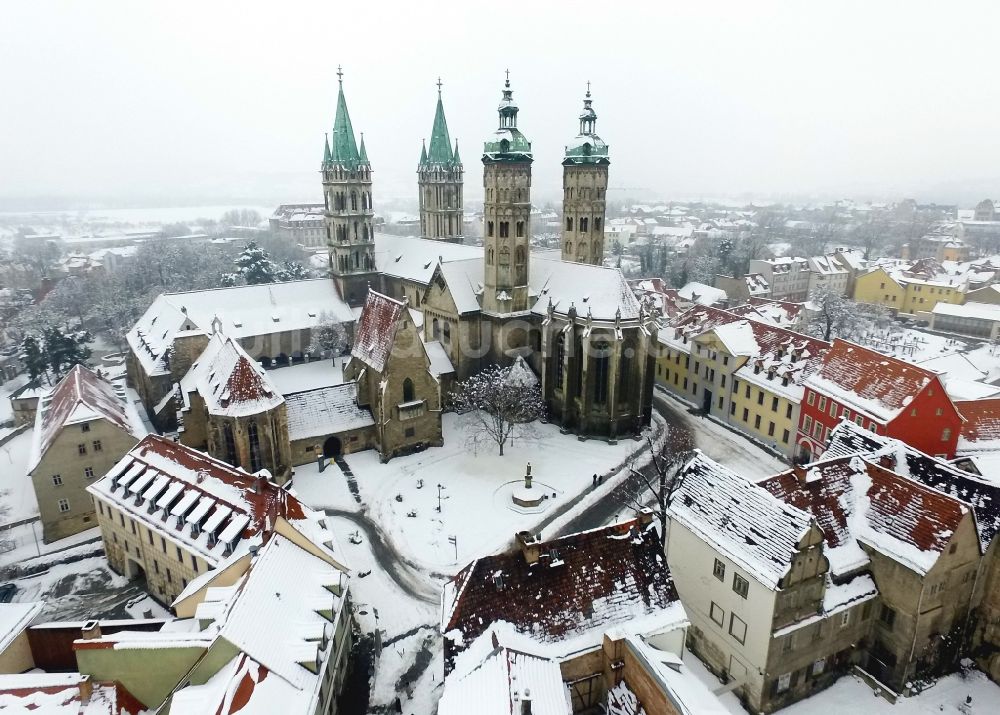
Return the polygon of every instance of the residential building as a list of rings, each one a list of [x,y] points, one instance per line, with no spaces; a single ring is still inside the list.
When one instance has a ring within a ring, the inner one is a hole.
[[[115,386],[84,366],[76,365],[51,391],[40,398],[35,420],[34,432],[28,468],[38,503],[43,539],[48,543],[96,526],[94,505],[87,491],[88,487],[121,459],[147,433],[134,407]]]
[[[836,294],[844,296],[848,295],[848,286],[850,275],[849,270],[842,265],[835,254],[807,258],[810,273],[808,292],[810,296],[820,289],[827,290]]]
[[[458,243],[462,243],[464,231],[463,167],[459,154],[457,140],[452,147],[441,97],[441,83],[439,78],[438,85],[438,99],[431,134],[430,148],[423,146],[418,167],[418,193],[420,209],[420,235],[424,238]]]
[[[254,475],[194,449],[156,435],[148,435],[109,471],[88,487],[97,509],[97,519],[109,564],[116,572],[144,583],[151,596],[168,605],[196,579],[234,553],[242,553],[258,542],[266,527],[287,535],[297,530],[309,534],[316,530],[319,516],[267,478],[264,472]]]
[[[809,512],[775,498],[771,493],[699,453],[682,471],[670,501],[667,560],[691,623],[687,646],[738,695],[750,712],[771,712],[832,683],[857,660],[855,644],[866,631],[871,608],[868,604],[877,594],[873,581],[862,575],[837,584],[830,579],[821,526]]]
[[[592,106],[589,82],[579,120],[579,133],[566,145],[563,163],[563,217],[564,225],[561,238],[561,256],[563,260],[602,265],[604,260],[606,195],[610,160],[607,144],[596,134],[597,115]]]
[[[806,303],[796,303],[756,297],[751,297],[745,304],[729,306],[726,310],[739,316],[785,328],[796,330],[802,326],[807,316]]]
[[[987,199],[985,199],[976,205],[973,220],[989,222],[1000,220],[1000,202]]]
[[[35,666],[28,637],[28,628],[45,606],[43,602],[30,602],[26,603],[0,603],[0,674],[20,674],[32,670]],[[1,683],[5,678],[0,678]]]
[[[848,272],[847,283],[845,294],[847,296],[854,296],[856,278],[865,271],[868,263],[865,253],[859,250],[844,248],[837,248],[833,254],[828,254],[829,257],[836,262]]]
[[[727,303],[731,305],[744,304],[752,298],[765,299],[770,298],[771,292],[769,284],[761,274],[750,274],[735,277],[722,275],[716,275],[715,282],[715,287],[724,291],[727,297]]]
[[[515,645],[534,642],[550,659],[558,663],[561,679],[568,686],[573,713],[606,703],[608,690],[614,684],[605,661],[606,635],[612,629],[625,636],[638,635],[655,648],[679,655],[683,648],[687,619],[663,556],[663,546],[649,513],[638,519],[543,542],[524,531],[518,534],[515,549],[475,559],[444,585],[441,631],[444,636],[444,666],[447,684],[454,674],[459,682],[464,678],[462,661],[467,654],[474,663],[491,650],[478,639],[501,627],[501,640]]]
[[[749,272],[761,274],[771,288],[770,297],[780,300],[795,301],[801,302],[807,300],[810,286],[810,271],[807,259],[799,257],[781,257],[770,259],[752,259],[749,263]]]
[[[855,284],[854,301],[882,305],[901,313],[913,314],[932,310],[939,303],[961,304],[965,299],[967,281],[942,274],[939,264],[916,262],[906,269],[890,269],[878,267],[858,277]]]
[[[844,419],[878,434],[897,438],[922,451],[951,458],[954,454],[963,419],[949,397],[938,374],[924,368],[841,339],[836,339],[831,349],[826,353],[818,370],[803,381],[805,392],[798,425],[799,460],[808,462],[823,451],[832,431]]]
[[[269,218],[270,230],[274,235],[297,245],[311,247],[325,247],[327,243],[327,236],[324,219],[324,204],[301,203],[303,204],[280,204]]]

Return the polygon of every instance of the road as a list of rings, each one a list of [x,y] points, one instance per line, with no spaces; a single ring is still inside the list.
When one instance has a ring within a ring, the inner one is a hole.
[[[686,410],[682,404],[654,390],[653,405],[667,423],[668,429],[685,431],[693,436],[696,447],[713,459],[753,479],[761,478],[781,471],[787,467],[783,462],[743,437],[691,411]],[[585,509],[558,532],[559,536],[599,527],[632,515],[631,496],[647,485],[641,476],[634,475],[629,477],[603,500]],[[647,480],[655,484],[655,470],[651,464],[640,470]]]

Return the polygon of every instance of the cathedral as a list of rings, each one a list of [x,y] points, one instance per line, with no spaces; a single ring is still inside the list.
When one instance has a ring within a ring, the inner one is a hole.
[[[596,133],[597,118],[588,84],[576,136],[566,145],[563,163],[563,229],[559,256],[531,253],[532,144],[518,126],[519,112],[508,74],[500,95],[497,130],[485,139],[483,151],[483,248],[454,245],[444,253],[442,243],[462,243],[463,169],[457,146],[449,136],[439,84],[430,145],[422,147],[417,174],[422,238],[397,239],[372,233],[371,168],[362,142],[357,150],[340,76],[333,140],[325,143],[322,170],[331,275],[344,301],[359,307],[370,292],[400,300],[422,321],[422,339],[428,355],[442,353],[450,364],[447,372],[459,381],[491,364],[510,365],[521,356],[539,376],[550,419],[568,432],[614,440],[635,433],[650,422],[656,329],[654,314],[634,296],[619,269],[604,266],[604,218],[609,165],[609,147]],[[417,361],[414,374],[396,377],[433,393],[432,383],[423,379],[431,359]],[[408,393],[407,398],[440,406],[442,395]],[[359,404],[372,404],[380,398],[358,384]],[[422,276],[407,274],[399,265],[424,266]],[[399,360],[400,370],[414,363]]]

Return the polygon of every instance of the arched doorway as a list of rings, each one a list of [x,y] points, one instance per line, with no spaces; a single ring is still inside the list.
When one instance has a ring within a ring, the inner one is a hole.
[[[803,464],[808,463],[812,461],[812,452],[810,444],[804,440],[799,446],[798,463]]]
[[[340,439],[334,436],[330,436],[324,443],[323,448],[323,455],[327,458],[332,458],[340,456],[342,448]]]

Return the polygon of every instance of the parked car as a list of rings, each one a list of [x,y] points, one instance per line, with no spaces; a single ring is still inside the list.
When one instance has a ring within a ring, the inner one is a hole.
[[[0,585],[0,603],[10,603],[18,589],[15,584],[10,583]]]

